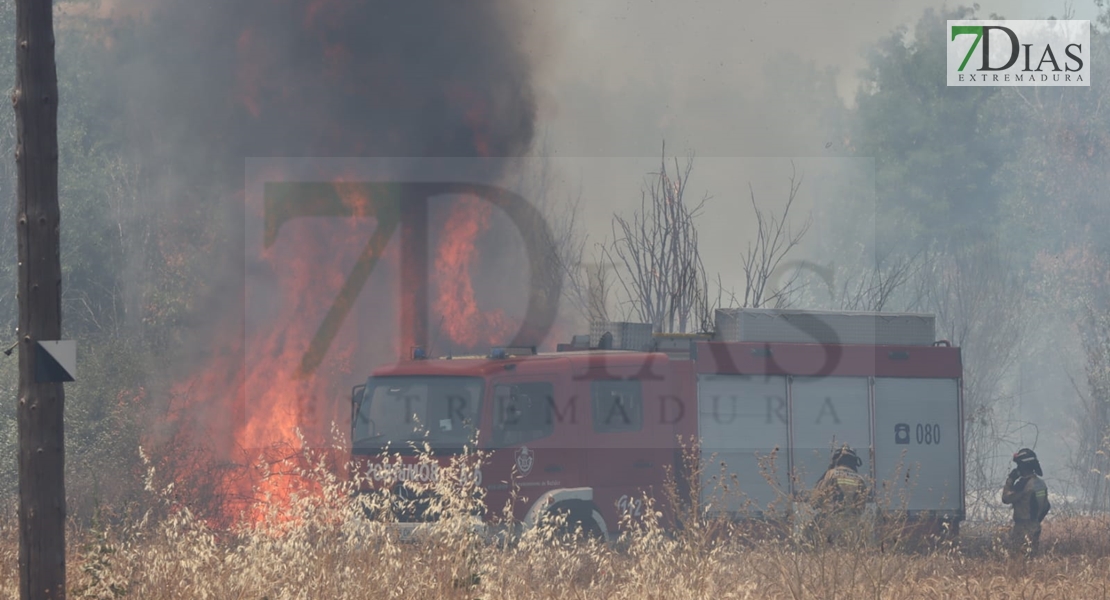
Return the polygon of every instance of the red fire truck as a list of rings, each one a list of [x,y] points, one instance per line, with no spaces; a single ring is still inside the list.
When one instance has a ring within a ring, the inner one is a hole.
[[[379,368],[352,395],[352,446],[355,462],[376,480],[391,480],[402,489],[406,480],[428,481],[436,470],[413,465],[383,475],[379,455],[386,449],[403,453],[406,442],[427,443],[439,461],[459,453],[477,431],[477,447],[490,453],[479,469],[487,505],[494,514],[507,502],[513,483],[528,500],[517,505],[514,517],[527,524],[548,510],[566,510],[572,523],[603,537],[616,534],[622,514],[640,515],[644,494],[660,499],[668,468],[682,477],[682,440],[696,439],[705,464],[701,489],[714,494],[711,478],[725,478],[739,485],[733,496],[713,500],[714,509],[738,518],[766,518],[800,500],[827,469],[831,450],[847,443],[864,459],[860,471],[887,492],[873,499],[878,509],[897,510],[926,524],[956,526],[964,517],[964,453],[960,350],[936,339],[931,315],[765,310],[717,311],[717,329],[711,335],[654,335],[649,324],[599,323],[553,353],[537,353],[534,348],[494,348],[487,356],[429,358],[418,348],[409,359]],[[774,453],[777,468],[768,472],[766,458]]]

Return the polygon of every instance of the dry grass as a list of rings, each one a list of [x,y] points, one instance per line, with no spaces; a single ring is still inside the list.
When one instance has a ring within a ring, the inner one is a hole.
[[[271,512],[263,522],[231,532],[215,532],[183,508],[172,504],[168,490],[150,489],[151,505],[163,510],[111,526],[70,532],[69,582],[71,598],[212,599],[473,598],[687,598],[828,599],[841,598],[1094,599],[1110,597],[1110,527],[1106,519],[1048,519],[1044,530],[1045,555],[1031,561],[1008,557],[996,541],[1004,531],[997,528],[966,528],[959,541],[926,551],[906,549],[887,533],[840,547],[819,546],[800,539],[766,536],[757,541],[711,519],[695,519],[679,534],[668,534],[658,526],[654,509],[614,544],[558,540],[556,523],[547,523],[492,541],[475,534],[468,511],[473,506],[475,490],[467,477],[445,477],[435,486],[445,499],[437,508],[441,519],[429,536],[402,543],[386,523],[365,519],[366,499],[352,501],[350,484],[336,479],[320,466],[307,474],[321,483],[324,494],[297,499],[291,508]],[[0,598],[17,598],[16,533],[14,518],[0,522]],[[384,508],[383,498],[369,499],[372,508]]]

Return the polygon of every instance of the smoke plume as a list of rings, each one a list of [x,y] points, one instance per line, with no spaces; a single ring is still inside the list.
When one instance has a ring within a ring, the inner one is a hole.
[[[239,2],[163,0],[149,7],[135,36],[117,46],[121,59],[122,86],[130,109],[160,157],[171,161],[190,154],[215,170],[241,170],[243,157],[307,156],[513,156],[527,149],[533,137],[535,110],[528,54],[528,25],[506,1],[458,2],[447,1],[395,2],[368,0],[248,0]]]
[[[243,263],[243,190],[246,159],[270,157],[507,157],[526,154],[532,145],[536,118],[533,57],[543,31],[535,8],[503,0],[390,2],[382,0],[155,0],[118,0],[108,40],[112,64],[105,81],[115,89],[132,151],[148,182],[143,212],[187,216],[222,229],[210,245],[196,240],[211,235],[175,225],[161,232],[186,250],[206,246],[204,286],[191,301],[192,337],[180,349],[182,370],[167,408],[173,425],[155,437],[214,443],[221,462],[243,458],[228,454],[234,448],[260,448],[276,442],[293,442],[293,428],[308,428],[316,440],[346,410],[335,394],[354,377],[364,378],[372,365],[363,345],[377,343],[397,315],[387,299],[377,315],[353,315],[346,324],[361,331],[336,344],[329,368],[347,371],[323,373],[312,383],[289,380],[325,308],[308,300],[334,298],[335,274],[346,275],[373,225],[365,222],[345,240],[311,235],[311,229],[291,233],[298,244],[295,260],[283,265]],[[272,303],[273,326],[262,339],[242,338],[245,269],[270,269],[279,298]],[[480,235],[489,216],[455,213],[450,218],[475,220],[467,230]],[[466,258],[476,240],[455,237],[449,241]],[[241,493],[225,478],[214,483],[216,493]],[[298,330],[287,330],[291,318],[312,315]]]

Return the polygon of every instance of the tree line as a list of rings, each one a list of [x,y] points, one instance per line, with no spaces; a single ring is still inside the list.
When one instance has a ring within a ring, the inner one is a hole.
[[[925,11],[911,31],[900,27],[871,48],[852,109],[837,103],[830,81],[814,97],[830,139],[843,140],[838,156],[874,159],[874,190],[818,192],[814,212],[798,215],[795,201],[804,177],[793,169],[781,197],[721,200],[749,202],[756,232],[746,246],[733,249],[739,257],[738,289],[725,289],[720,273],[706,273],[697,236],[698,218],[713,218],[707,197],[686,197],[694,170],[692,155],[684,165],[665,155],[644,184],[640,209],[613,216],[613,236],[594,250],[611,272],[576,284],[595,291],[594,315],[652,323],[658,332],[710,332],[715,308],[754,307],[926,312],[936,315],[938,335],[963,349],[969,503],[977,517],[998,511],[997,488],[1009,467],[1009,455],[1020,444],[1050,443],[1061,433],[1075,444],[1050,446],[1060,456],[1057,486],[1080,509],[1110,509],[1110,311],[1110,245],[1104,233],[1110,223],[1110,202],[1104,197],[1110,165],[1110,123],[1102,106],[1108,94],[1106,65],[1093,64],[1091,88],[947,87],[944,78],[946,20],[982,18],[975,7]],[[1092,30],[1092,54],[1108,48],[1110,12],[1100,3],[1101,15]],[[806,74],[820,83],[819,72],[812,65]],[[1038,423],[1060,413],[1068,419]],[[1050,371],[1054,359],[1062,374]]]

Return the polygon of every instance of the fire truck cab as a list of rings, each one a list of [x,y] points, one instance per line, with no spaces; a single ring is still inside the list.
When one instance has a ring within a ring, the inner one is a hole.
[[[873,502],[879,510],[898,510],[929,524],[957,526],[965,514],[960,350],[934,339],[932,316],[744,309],[717,312],[717,328],[711,335],[654,335],[649,324],[595,323],[589,336],[579,336],[553,353],[537,353],[534,348],[495,348],[488,356],[428,358],[418,348],[409,359],[377,369],[352,396],[352,452],[356,462],[373,474],[376,457],[387,448],[401,451],[410,442],[428,445],[438,458],[459,454],[471,439],[490,456],[480,467],[488,517],[506,503],[514,486],[524,498],[514,506],[514,519],[530,524],[544,511],[565,509],[572,523],[603,537],[617,533],[622,516],[641,517],[645,494],[659,502],[669,474],[684,478],[683,443],[697,439],[701,459],[701,501],[735,518],[763,518],[792,510],[827,469],[831,450],[847,443],[864,459],[859,472],[879,484]],[[726,496],[714,483],[723,480],[734,483]],[[411,479],[435,477],[414,467]]]

